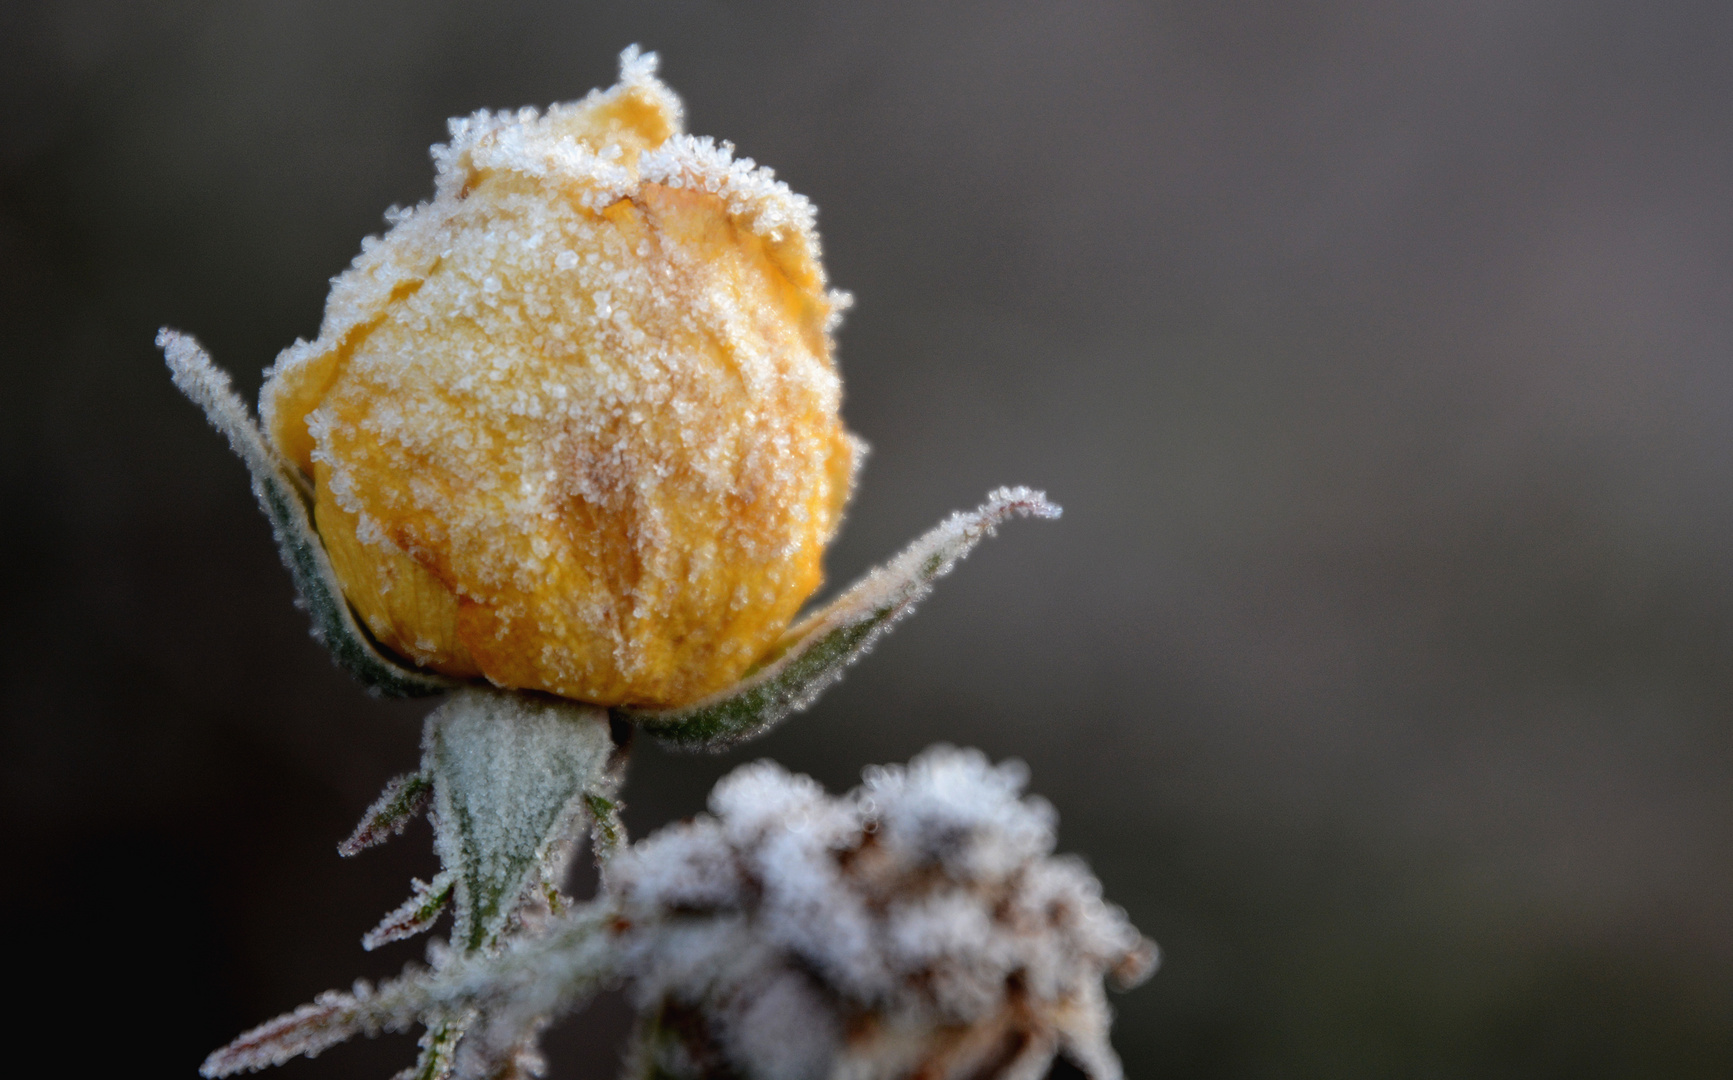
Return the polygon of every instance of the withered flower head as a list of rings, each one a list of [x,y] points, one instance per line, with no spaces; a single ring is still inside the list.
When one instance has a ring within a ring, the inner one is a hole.
[[[811,204],[728,146],[682,134],[680,101],[655,77],[655,56],[626,51],[618,85],[567,105],[453,120],[449,145],[435,148],[437,187],[432,201],[388,216],[393,226],[334,281],[319,336],[282,352],[260,398],[266,433],[284,457],[313,478],[316,523],[346,596],[381,643],[426,668],[601,704],[675,705],[728,686],[765,653],[821,580],[821,560],[849,495],[861,445],[843,428],[830,332],[846,297],[826,290]]]
[[[1100,884],[1079,860],[1053,855],[1056,819],[1050,804],[1020,795],[1028,774],[1018,763],[990,766],[982,754],[939,746],[906,765],[867,770],[865,785],[841,799],[767,761],[742,767],[718,784],[710,797],[712,815],[668,828],[626,852],[611,866],[611,887],[623,916],[619,947],[628,992],[649,1022],[639,1048],[644,1075],[970,1080],[1045,1076],[1055,1055],[1063,1053],[1093,1080],[1123,1080],[1108,1038],[1110,1015],[1102,985],[1133,986],[1152,972],[1159,953],[1101,893]]]

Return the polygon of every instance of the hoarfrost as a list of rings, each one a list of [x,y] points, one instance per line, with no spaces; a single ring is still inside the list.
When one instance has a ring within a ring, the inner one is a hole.
[[[376,993],[368,983],[359,980],[351,992],[327,991],[308,1004],[253,1029],[207,1057],[199,1072],[210,1079],[280,1065],[296,1056],[311,1057],[358,1034],[374,1035],[382,1030],[401,1031],[416,1021],[415,1006],[395,991],[401,984],[387,984],[385,993]]]
[[[424,770],[434,778],[435,847],[446,870],[454,875],[455,925],[452,938],[473,949],[496,941],[518,909],[522,895],[538,881],[555,887],[564,872],[572,838],[569,823],[588,810],[589,797],[609,798],[620,777],[608,768],[615,749],[605,713],[592,707],[475,688],[459,691],[429,717],[424,734]]]
[[[791,191],[784,182],[775,180],[773,170],[759,166],[750,158],[735,159],[731,142],[686,135],[674,137],[641,158],[639,168],[645,180],[680,188],[690,188],[721,196],[731,214],[749,230],[774,241],[792,234],[813,258],[817,257],[816,212],[809,200]]]

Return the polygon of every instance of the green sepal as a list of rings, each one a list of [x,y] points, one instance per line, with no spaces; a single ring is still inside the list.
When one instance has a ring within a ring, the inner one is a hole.
[[[384,842],[394,836],[400,835],[413,818],[425,810],[432,796],[433,778],[423,770],[414,773],[401,775],[391,780],[381,794],[365,813],[354,832],[337,847],[341,857],[351,857],[368,848]]]
[[[363,950],[371,951],[385,944],[414,936],[431,928],[450,901],[455,888],[455,876],[447,872],[441,872],[429,884],[412,878],[412,894],[409,899],[384,917],[379,924],[362,938]]]
[[[597,866],[605,868],[612,858],[627,846],[627,834],[621,815],[622,805],[615,799],[592,793],[584,795],[586,807],[592,820],[591,837],[591,847]]]
[[[615,745],[605,709],[540,695],[473,687],[457,692],[426,719],[423,768],[433,779],[435,846],[443,866],[455,878],[453,944],[467,951],[490,948],[510,925],[538,880],[557,878],[590,795],[611,801],[619,781],[619,769],[611,768]]]
[[[457,1021],[444,1020],[431,1022],[418,1041],[420,1052],[415,1066],[397,1073],[393,1080],[448,1080],[454,1071],[457,1048],[466,1031],[467,1025]]]
[[[884,566],[875,570],[820,610],[791,629],[767,660],[735,685],[692,705],[660,710],[617,707],[612,715],[637,725],[667,747],[684,750],[718,752],[766,732],[788,716],[809,706],[876,642],[877,638],[931,591],[932,583],[1006,520],[1014,516],[1059,517],[1060,509],[1028,488],[1002,488],[992,492],[982,506],[971,512],[956,512]]]
[[[306,481],[269,445],[245,403],[233,389],[229,378],[191,337],[163,327],[155,341],[163,351],[175,385],[206,413],[208,421],[224,435],[251,475],[253,491],[272,528],[283,561],[290,572],[301,603],[311,616],[313,637],[326,646],[338,664],[362,682],[374,695],[395,698],[423,697],[444,693],[461,684],[454,680],[400,663],[383,653],[352,613],[312,522]]]

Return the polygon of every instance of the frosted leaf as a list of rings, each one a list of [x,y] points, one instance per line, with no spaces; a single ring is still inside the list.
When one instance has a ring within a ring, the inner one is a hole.
[[[456,1050],[466,1030],[459,1022],[436,1022],[425,1029],[418,1042],[420,1052],[416,1065],[397,1074],[393,1080],[446,1080],[454,1073]]]
[[[931,591],[932,584],[1007,519],[1018,516],[1057,518],[1061,510],[1038,492],[1018,487],[997,489],[976,511],[955,513],[820,610],[790,629],[765,665],[730,688],[690,706],[660,710],[616,708],[614,714],[639,725],[665,745],[679,749],[720,751],[765,732],[788,716],[809,706],[876,642],[878,638]]]
[[[608,929],[613,915],[598,903],[568,915],[542,937],[514,939],[498,951],[458,953],[454,950],[430,948],[433,970],[414,968],[376,988],[358,981],[351,992],[327,991],[310,1003],[247,1032],[207,1058],[200,1072],[209,1079],[281,1064],[296,1056],[313,1056],[358,1034],[404,1031],[419,1023],[425,1027],[418,1064],[397,1077],[430,1080],[448,1076],[469,1080],[498,1076],[497,1063],[512,1058],[524,1059],[535,1052],[528,1042],[552,1014],[583,1004],[612,977],[616,964]]]
[[[328,991],[319,995],[314,1001],[247,1032],[207,1057],[200,1069],[201,1075],[210,1079],[282,1064],[296,1056],[311,1057],[358,1034],[376,1035],[380,1030],[402,1031],[415,1021],[420,978],[412,976],[383,985],[377,992],[367,983],[358,980],[351,992]]]
[[[380,652],[356,621],[310,519],[304,482],[286,467],[268,443],[228,377],[193,338],[165,327],[157,335],[156,344],[162,349],[176,387],[203,410],[213,427],[223,434],[251,473],[254,494],[271,524],[283,561],[290,572],[301,601],[312,617],[312,635],[329,649],[336,661],[380,697],[415,697],[443,693],[458,684],[453,680],[401,665]]]
[[[319,996],[314,1002],[247,1032],[228,1045],[208,1056],[199,1072],[207,1078],[220,1077],[243,1071],[256,1071],[268,1066],[279,1065],[298,1055],[315,1056],[324,1049],[347,1040],[362,1030],[356,1002],[352,996],[330,991]]]
[[[394,778],[365,813],[352,835],[340,844],[338,849],[340,856],[350,857],[402,833],[410,821],[425,810],[432,797],[433,779],[425,772],[415,772]]]
[[[612,796],[619,777],[608,769],[614,746],[606,713],[601,709],[570,702],[478,688],[460,690],[429,717],[425,729],[423,770],[433,777],[436,850],[446,871],[455,875],[453,940],[471,950],[495,942],[538,876],[557,878],[574,817],[584,812],[584,795]]]
[[[431,928],[449,903],[456,881],[451,873],[440,873],[430,884],[412,878],[413,891],[410,898],[383,918],[382,922],[362,938],[363,950],[371,951],[387,943],[408,938]]]

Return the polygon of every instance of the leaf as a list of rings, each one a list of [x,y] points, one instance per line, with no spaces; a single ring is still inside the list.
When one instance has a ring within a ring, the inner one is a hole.
[[[934,580],[945,574],[983,538],[994,535],[997,526],[1014,516],[1059,517],[1060,509],[1038,492],[1019,487],[998,489],[974,512],[957,512],[917,540],[885,566],[875,570],[822,609],[791,628],[763,666],[728,689],[689,706],[658,710],[616,708],[612,713],[643,728],[664,745],[677,749],[717,752],[764,733],[791,714],[809,706],[876,642],[877,638],[930,592]]]
[[[435,1021],[428,1026],[419,1040],[420,1053],[416,1065],[397,1074],[393,1080],[446,1080],[453,1074],[457,1048],[466,1031],[466,1025],[457,1021]]]
[[[421,1065],[435,1065],[431,1076],[448,1075],[452,1049],[476,1014],[476,1005],[495,996],[489,980],[490,969],[472,970],[459,963],[437,971],[413,968],[375,989],[365,981],[357,981],[350,992],[326,991],[309,1003],[252,1029],[207,1057],[199,1072],[208,1080],[282,1064],[296,1056],[312,1057],[361,1033],[372,1037],[382,1031],[401,1032],[420,1021],[429,1029],[422,1039]],[[444,1074],[437,1071],[442,1061],[447,1066]]]
[[[451,679],[398,663],[376,647],[349,607],[309,515],[305,480],[285,463],[265,439],[244,402],[234,391],[230,380],[193,338],[163,327],[155,340],[163,351],[175,385],[205,412],[207,419],[225,438],[250,471],[254,493],[271,524],[282,558],[290,572],[300,598],[312,617],[312,636],[326,646],[339,665],[363,682],[371,692],[383,697],[418,697],[443,693],[460,684]]]
[[[210,1054],[201,1066],[200,1073],[207,1078],[223,1077],[242,1071],[256,1071],[268,1066],[279,1065],[298,1055],[315,1056],[324,1049],[347,1040],[361,1030],[355,997],[329,990],[311,1003],[248,1031],[226,1046]]]
[[[352,835],[340,844],[338,849],[340,856],[351,857],[402,833],[410,821],[425,810],[431,799],[433,789],[432,778],[424,771],[399,776],[390,781],[382,793],[365,813]]]
[[[424,737],[424,770],[433,777],[436,850],[446,871],[455,876],[453,942],[472,951],[496,942],[550,856],[563,848],[587,793],[611,797],[619,778],[609,767],[614,746],[605,710],[559,699],[477,687],[460,691],[428,717]]]
[[[402,1030],[413,1022],[414,1012],[405,1004],[418,998],[426,978],[412,975],[383,985],[377,993],[365,981],[358,981],[351,992],[326,991],[309,1003],[242,1034],[226,1046],[210,1054],[199,1069],[202,1076],[210,1079],[280,1065],[296,1056],[311,1057],[358,1034],[376,1035],[380,1030]]]
[[[381,923],[362,938],[363,950],[371,951],[387,943],[408,938],[429,929],[437,920],[451,899],[455,881],[450,873],[440,873],[429,884],[412,878],[412,896],[401,905],[385,916]]]
[[[592,821],[591,836],[591,848],[598,868],[605,869],[614,856],[628,845],[627,833],[621,815],[622,804],[615,800],[596,794],[586,794],[584,799]]]

